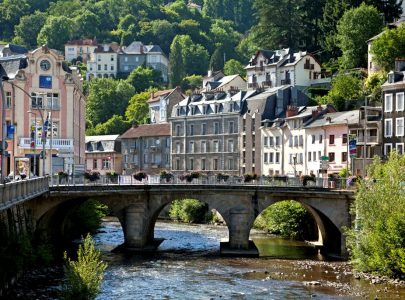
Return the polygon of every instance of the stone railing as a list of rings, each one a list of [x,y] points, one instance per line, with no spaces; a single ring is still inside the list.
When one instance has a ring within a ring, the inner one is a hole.
[[[4,184],[0,184],[0,210],[6,209],[16,204],[33,198],[41,195],[49,191],[49,185],[47,177],[39,177],[35,178],[26,180],[15,181]]]

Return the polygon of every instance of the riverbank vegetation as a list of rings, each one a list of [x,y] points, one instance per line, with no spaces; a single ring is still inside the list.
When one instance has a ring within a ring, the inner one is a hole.
[[[86,300],[95,299],[99,292],[105,269],[107,268],[107,264],[101,260],[101,254],[99,250],[95,249],[94,242],[89,233],[83,240],[77,252],[77,262],[67,257],[67,252],[64,253],[64,257],[66,264],[64,268],[65,278],[61,298],[67,300]]]
[[[182,200],[176,200],[172,202],[169,212],[169,215],[172,220],[188,223],[209,223],[212,219],[212,213],[208,210],[208,206],[207,204],[194,199],[186,199]]]
[[[267,231],[270,233],[279,235],[285,238],[300,240],[309,239],[313,239],[313,231],[314,221],[310,215],[301,204],[295,201],[282,201],[272,205],[263,211],[256,219],[254,225],[255,228]]]
[[[354,228],[348,230],[348,246],[350,250],[351,260],[355,268],[360,271],[400,278],[405,278],[405,156],[400,156],[394,152],[390,156],[387,162],[383,163],[377,157],[369,170],[369,179],[361,182],[355,202],[352,208],[353,212],[356,216],[356,222]]]

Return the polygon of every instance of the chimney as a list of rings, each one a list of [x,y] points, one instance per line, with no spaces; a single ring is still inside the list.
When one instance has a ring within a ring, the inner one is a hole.
[[[317,108],[317,111],[320,112],[324,109],[322,107],[320,104]]]
[[[296,116],[298,113],[298,107],[290,105],[288,106],[287,107],[286,116],[287,118],[290,117]]]
[[[132,123],[132,128],[137,128],[138,126],[137,122],[135,120],[133,124]]]
[[[328,124],[332,123],[332,121],[331,117],[327,117],[326,120],[326,121]]]
[[[312,117],[313,119],[317,118],[317,117],[319,114],[319,110],[318,109],[316,110],[312,110]]]
[[[212,75],[212,70],[208,70],[208,77],[211,77]]]
[[[405,71],[405,58],[396,58],[395,61],[395,71],[398,72]]]

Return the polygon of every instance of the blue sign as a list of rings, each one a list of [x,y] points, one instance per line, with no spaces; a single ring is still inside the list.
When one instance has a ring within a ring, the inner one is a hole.
[[[13,137],[14,131],[15,133],[15,129],[14,125],[7,125],[7,137],[8,139],[12,139]]]
[[[52,87],[52,76],[39,75],[39,87],[42,88],[51,89]]]
[[[355,156],[357,155],[357,141],[355,136],[350,136],[349,139],[349,150],[350,156],[354,157]]]

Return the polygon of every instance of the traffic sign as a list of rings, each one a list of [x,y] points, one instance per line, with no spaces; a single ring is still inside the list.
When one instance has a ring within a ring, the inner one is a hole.
[[[327,156],[321,156],[321,161],[329,161],[329,157]]]
[[[329,162],[327,161],[321,161],[320,164],[320,169],[325,170],[329,169]]]

